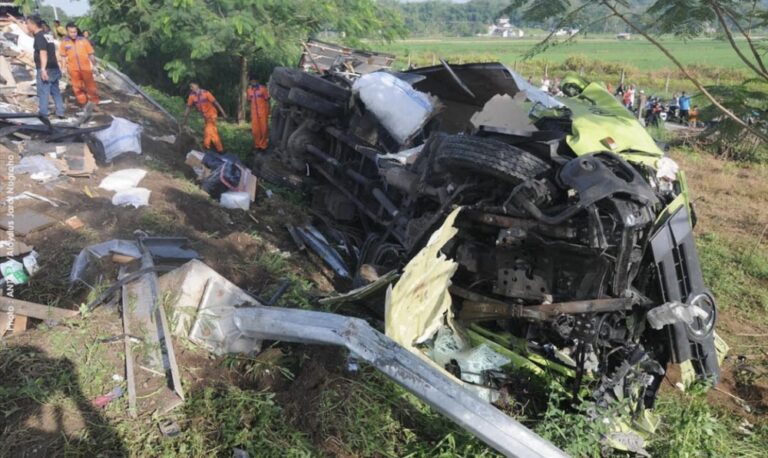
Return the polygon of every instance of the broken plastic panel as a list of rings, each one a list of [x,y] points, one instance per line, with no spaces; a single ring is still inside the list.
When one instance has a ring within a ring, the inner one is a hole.
[[[160,278],[159,282],[160,292],[171,294],[171,300],[165,304],[173,309],[171,317],[174,333],[185,336],[218,354],[229,352],[250,353],[259,350],[264,339],[302,343],[344,346],[359,360],[369,363],[436,409],[504,455],[520,457],[565,457],[561,451],[463,386],[429,362],[409,351],[373,328],[363,320],[329,313],[264,306],[200,261],[194,260]]]

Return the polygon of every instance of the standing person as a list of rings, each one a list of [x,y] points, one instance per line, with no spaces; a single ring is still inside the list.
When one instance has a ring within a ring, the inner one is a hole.
[[[698,127],[698,120],[699,110],[697,105],[695,105],[690,109],[688,117],[688,122],[689,126],[694,128]]]
[[[61,77],[61,71],[57,61],[54,41],[52,36],[43,32],[43,20],[38,16],[29,16],[26,21],[27,28],[34,38],[34,60],[36,68],[36,78],[37,94],[39,101],[39,112],[41,116],[48,117],[49,113],[49,96],[53,96],[56,114],[60,118],[64,118],[64,106],[58,83]]]
[[[247,97],[250,102],[252,132],[254,143],[254,149],[260,151],[266,151],[268,144],[268,124],[270,108],[269,102],[270,96],[266,86],[259,83],[255,77],[251,77],[247,92]]]
[[[689,118],[690,102],[690,96],[687,95],[685,91],[683,91],[679,99],[680,115],[680,122],[684,124],[688,122]]]
[[[74,23],[70,22],[66,27],[67,37],[60,44],[60,54],[64,60],[64,65],[68,72],[73,91],[78,103],[82,106],[88,104],[95,105],[99,103],[99,98],[96,84],[93,73],[93,69],[97,64],[93,48],[88,40],[78,35],[78,28]]]
[[[634,105],[635,93],[635,86],[631,85],[623,94],[623,101],[624,105],[628,110],[632,111]]]
[[[190,85],[190,93],[187,100],[187,106],[184,115],[182,125],[186,125],[189,114],[193,106],[200,112],[204,119],[204,134],[203,145],[204,149],[209,150],[213,146],[217,152],[222,153],[224,149],[217,128],[217,119],[219,111],[224,118],[228,116],[212,94],[208,91],[200,88],[198,82],[192,82]]]
[[[54,26],[53,30],[55,38],[60,40],[66,37],[67,35],[66,29],[62,26],[60,20],[59,21],[58,19],[54,21]]]

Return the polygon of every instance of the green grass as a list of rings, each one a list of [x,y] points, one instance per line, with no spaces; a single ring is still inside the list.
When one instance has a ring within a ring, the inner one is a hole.
[[[416,66],[439,64],[439,56],[451,63],[461,63],[497,61],[507,65],[525,77],[531,77],[536,85],[546,70],[550,76],[563,76],[570,73],[578,73],[590,80],[608,82],[615,86],[619,82],[623,70],[626,82],[658,94],[667,91],[666,95],[685,90],[691,92],[696,88],[681,75],[678,69],[653,45],[640,38],[629,41],[619,41],[612,38],[581,38],[573,42],[552,47],[528,60],[524,60],[524,55],[539,41],[532,39],[516,40],[485,38],[443,38],[439,39],[414,39],[395,42],[375,49],[398,55],[395,68],[405,68],[409,61]],[[728,84],[743,81],[746,68],[726,42],[710,39],[684,40],[669,38],[661,42],[705,84]]]
[[[366,366],[356,377],[334,377],[324,381],[312,422],[316,424],[319,438],[334,438],[341,455],[350,456],[470,457],[499,456],[479,441],[427,406],[383,375]]]
[[[164,438],[155,426],[136,428],[135,422],[124,422],[119,424],[117,429],[132,456],[161,456],[165,457],[182,456],[198,457],[217,456],[232,456],[233,448],[245,450],[251,456],[271,456],[302,457],[314,455],[312,446],[304,434],[288,424],[281,408],[276,402],[273,394],[261,391],[243,390],[233,386],[209,386],[191,393],[180,410],[168,417],[177,421],[182,431],[180,435],[170,438]]]
[[[386,45],[375,47],[379,51],[393,53],[399,56],[397,64],[407,63],[409,54],[414,61],[431,63],[433,54],[437,56],[452,57],[457,63],[459,58],[466,62],[471,62],[475,56],[486,57],[508,64],[523,60],[523,55],[539,41],[534,39],[452,38],[437,38],[433,39],[414,39],[399,41]],[[555,63],[561,63],[573,55],[587,55],[592,59],[629,65],[644,70],[656,70],[672,68],[673,64],[653,45],[638,36],[630,41],[620,41],[610,38],[578,39],[574,42],[550,48],[535,58]],[[678,39],[669,38],[661,40],[664,45],[686,65],[703,65],[728,69],[736,67],[741,68],[743,64],[727,42],[713,39],[697,39],[685,41]]]
[[[759,245],[753,240],[740,239],[717,234],[704,234],[698,238],[699,252],[706,284],[710,286],[718,300],[718,307],[725,312],[750,315],[761,318],[768,309],[768,252],[763,245]]]
[[[217,126],[226,152],[233,153],[245,161],[251,154],[253,143],[249,124],[239,124],[225,121],[219,117]],[[185,100],[181,97],[175,97],[164,93],[152,87],[146,86],[141,88],[164,107],[181,122],[185,108]],[[198,140],[202,141],[203,123],[202,118],[197,111],[193,110],[188,119],[188,125],[191,130],[198,138]],[[202,148],[201,143],[198,147]]]

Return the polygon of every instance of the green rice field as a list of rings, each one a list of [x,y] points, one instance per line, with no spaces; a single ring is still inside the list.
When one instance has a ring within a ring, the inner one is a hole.
[[[467,38],[437,38],[433,39],[410,39],[375,47],[380,51],[393,53],[398,56],[398,63],[405,64],[410,54],[413,64],[420,65],[431,63],[433,56],[444,57],[453,62],[483,61],[496,60],[512,66],[515,61],[521,61],[525,53],[539,41],[534,39]],[[614,38],[580,38],[573,42],[552,47],[532,59],[561,63],[569,56],[580,55],[592,60],[621,63],[646,71],[670,68],[674,65],[651,44],[641,37],[635,37],[628,41],[620,41]],[[697,39],[685,41],[681,39],[670,38],[661,40],[663,44],[678,58],[685,64],[736,69],[744,68],[742,64],[727,42],[708,38]]]

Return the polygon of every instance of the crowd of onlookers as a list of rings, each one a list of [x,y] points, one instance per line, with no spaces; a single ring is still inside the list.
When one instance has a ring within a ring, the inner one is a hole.
[[[609,82],[606,87],[629,111],[634,113],[649,126],[658,126],[662,120],[667,121],[674,121],[692,127],[697,127],[701,125],[699,119],[699,107],[691,103],[691,96],[684,91],[680,94],[675,93],[671,99],[665,102],[656,96],[647,97],[644,90],[638,90],[634,84],[626,85],[621,83],[614,89]],[[540,79],[540,89],[554,96],[563,96],[561,84],[561,79],[556,77],[552,79],[546,75]],[[529,77],[528,82],[533,85],[533,80]]]
[[[699,110],[698,105],[691,105],[691,96],[684,91],[680,94],[675,93],[670,101],[666,104],[657,96],[646,97],[644,89],[638,92],[635,85],[629,85],[619,84],[614,92],[609,86],[609,90],[619,99],[626,108],[646,121],[646,125],[658,126],[664,112],[667,115],[665,119],[674,120],[691,127],[697,127],[699,123]]]

